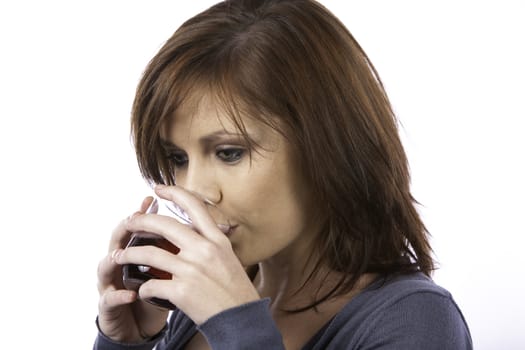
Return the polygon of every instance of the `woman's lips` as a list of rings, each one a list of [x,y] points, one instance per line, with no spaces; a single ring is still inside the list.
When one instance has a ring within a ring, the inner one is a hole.
[[[225,235],[229,236],[237,226],[238,225],[234,225],[222,224],[217,224],[217,226]]]

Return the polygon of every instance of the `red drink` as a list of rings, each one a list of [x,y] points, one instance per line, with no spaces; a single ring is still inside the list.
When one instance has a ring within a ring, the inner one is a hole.
[[[142,284],[152,278],[159,279],[171,279],[172,275],[169,273],[152,267],[132,264],[127,264],[123,266],[123,284],[126,289],[137,291]],[[175,254],[179,253],[179,248],[175,246],[170,242],[161,236],[152,233],[142,232],[133,233],[127,247],[136,246],[145,246],[150,245],[159,247]],[[176,306],[167,300],[155,298],[145,300],[155,305],[170,309],[174,309]]]

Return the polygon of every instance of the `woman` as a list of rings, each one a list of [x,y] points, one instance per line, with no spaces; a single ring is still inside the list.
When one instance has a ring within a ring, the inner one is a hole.
[[[429,278],[434,266],[427,234],[410,193],[407,159],[398,135],[395,117],[379,78],[363,50],[336,17],[315,1],[260,1],[236,0],[222,2],[187,21],[175,32],[149,64],[138,87],[132,115],[132,131],[141,173],[155,188],[156,196],[178,204],[191,217],[192,225],[185,225],[170,217],[145,213],[153,198],[146,198],[140,211],[120,223],[112,235],[108,256],[99,263],[99,334],[94,349],[227,349],[464,349],[472,348],[468,326],[449,293]],[[153,267],[171,273],[171,280],[151,279],[136,292],[122,288],[122,266],[128,264]],[[153,246],[123,248],[133,231],[154,232],[181,249],[177,255]],[[173,313],[145,301],[165,299],[176,307]]]

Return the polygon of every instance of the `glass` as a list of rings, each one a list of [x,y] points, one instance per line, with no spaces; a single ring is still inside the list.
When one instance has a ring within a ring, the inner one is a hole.
[[[132,264],[125,264],[122,269],[124,287],[129,290],[137,291],[143,283],[153,278],[158,279],[164,279],[168,280],[173,277],[170,273],[148,266]],[[148,232],[141,231],[132,233],[131,237],[126,247],[139,246],[145,246],[150,245],[159,247],[175,254],[179,253],[180,249],[161,236]],[[157,197],[146,213],[154,213],[158,206],[157,214],[170,216],[176,219],[180,222],[187,225],[191,225],[191,220],[184,210],[174,203]],[[150,303],[168,309],[175,309],[175,305],[167,300],[154,297],[144,300]]]

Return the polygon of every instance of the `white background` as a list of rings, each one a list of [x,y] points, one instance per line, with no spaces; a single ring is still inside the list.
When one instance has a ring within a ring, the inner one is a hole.
[[[146,64],[182,21],[211,5],[215,1],[21,1],[0,2],[0,222],[2,239],[0,261],[2,268],[1,292],[2,349],[6,343],[22,349],[90,349],[96,332],[94,321],[97,312],[96,265],[104,254],[109,234],[116,223],[136,209],[149,190],[139,175],[129,137],[129,115],[135,87]],[[414,196],[422,203],[421,212],[431,232],[439,268],[434,279],[451,291],[467,318],[477,349],[525,349],[525,286],[523,268],[524,154],[524,61],[525,7],[521,1],[369,1],[351,2],[334,0],[321,2],[339,16],[362,45],[378,69],[403,126],[401,133],[411,162]]]

